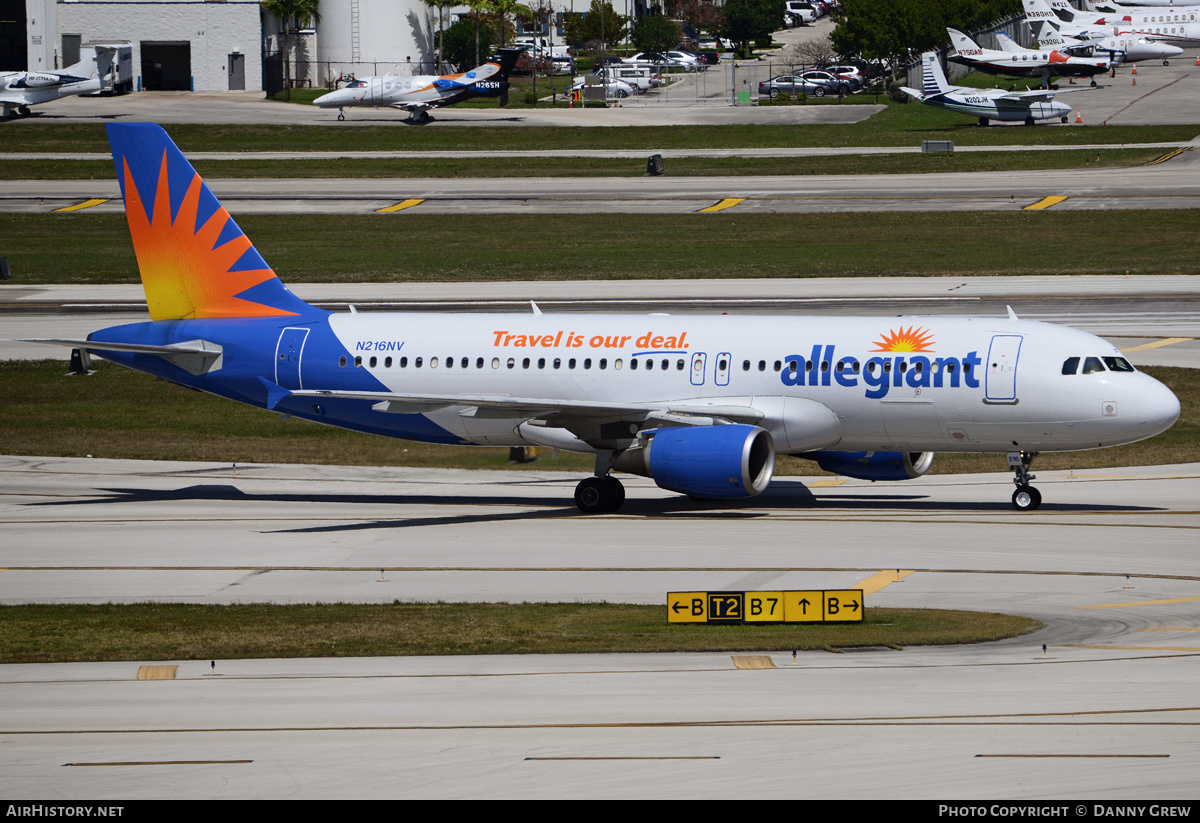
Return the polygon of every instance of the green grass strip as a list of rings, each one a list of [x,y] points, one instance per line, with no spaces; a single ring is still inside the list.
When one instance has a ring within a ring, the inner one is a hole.
[[[739,214],[736,209],[713,214],[612,214],[447,216],[419,213],[419,209],[388,215],[237,215],[238,223],[285,282],[414,282],[538,280],[868,276],[925,276],[1193,274],[1200,255],[1200,212],[1194,209],[1106,211],[918,212],[775,214]],[[74,214],[0,214],[0,232],[12,274],[9,285],[137,283],[137,264],[124,215]],[[1014,253],[1014,247],[1036,246],[1037,254]],[[945,198],[945,209],[954,209],[954,198]],[[398,254],[397,238],[408,240]]]
[[[388,605],[362,604],[294,605],[190,605],[149,603],[124,605],[29,605],[0,607],[0,664],[99,661],[225,660],[251,658],[346,657],[433,655],[763,651],[774,652],[880,646],[891,647],[975,643],[1022,635],[1042,627],[1038,621],[1022,617],[962,611],[869,608],[862,624],[828,625],[715,626],[668,624],[666,607],[594,603],[577,604],[395,603]]]

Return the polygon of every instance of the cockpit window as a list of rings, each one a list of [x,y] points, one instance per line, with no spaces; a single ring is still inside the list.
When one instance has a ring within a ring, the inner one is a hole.
[[[1080,357],[1070,357],[1064,361],[1062,368],[1062,375],[1073,375],[1077,373],[1080,361]]]
[[[1105,371],[1105,368],[1099,357],[1087,357],[1084,362],[1082,374],[1086,375]]]
[[[367,86],[366,82],[362,80],[355,80],[348,83],[344,88],[362,88]]]
[[[1119,372],[1132,372],[1136,370],[1132,366],[1124,357],[1108,356],[1103,358],[1104,362],[1110,371]]]

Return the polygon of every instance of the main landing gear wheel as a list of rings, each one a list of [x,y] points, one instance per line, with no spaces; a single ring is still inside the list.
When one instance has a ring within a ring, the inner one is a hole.
[[[1036,488],[1027,485],[1019,486],[1014,492],[1012,498],[1012,503],[1015,509],[1022,511],[1031,511],[1037,509],[1041,503],[1041,494]]]
[[[1030,511],[1035,510],[1040,506],[1042,499],[1040,492],[1029,484],[1036,477],[1029,471],[1037,453],[1031,452],[1011,452],[1007,455],[1009,464],[1014,472],[1014,482],[1016,489],[1012,496],[1012,506],[1019,511]]]
[[[580,511],[586,514],[604,513],[618,510],[623,505],[625,498],[625,492],[622,483],[612,476],[598,477],[587,477],[579,483],[574,494],[576,504]]]

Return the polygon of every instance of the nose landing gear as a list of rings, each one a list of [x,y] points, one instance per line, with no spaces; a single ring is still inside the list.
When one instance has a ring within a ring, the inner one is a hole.
[[[1007,457],[1009,465],[1014,471],[1014,483],[1016,487],[1012,497],[1012,506],[1019,511],[1031,511],[1037,509],[1041,503],[1041,493],[1028,483],[1037,477],[1029,472],[1037,452],[1023,452],[1008,452]]]
[[[344,121],[345,119],[344,110],[343,108],[339,108],[338,121]]]

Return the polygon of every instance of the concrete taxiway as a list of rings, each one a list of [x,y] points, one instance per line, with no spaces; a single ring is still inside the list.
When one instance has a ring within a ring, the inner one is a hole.
[[[196,660],[0,666],[0,790],[10,796],[113,798],[502,797],[787,797],[1188,799],[1194,797],[1200,715],[1194,688],[1200,651],[1200,573],[1195,561],[1200,465],[1041,473],[1045,505],[1033,514],[1010,510],[1008,475],[934,476],[896,485],[783,477],[762,497],[729,505],[698,505],[635,478],[621,514],[582,518],[570,505],[575,476],[548,471],[488,472],[0,457],[1,603],[154,600],[195,603],[418,600],[479,601],[565,600],[664,603],[666,592],[851,587],[875,578],[866,606],[961,607],[1030,615],[1046,625],[1032,635],[980,646],[799,654],[784,648],[765,653],[767,669],[743,670],[730,654],[512,656],[289,660]],[[142,663],[178,666],[172,680],[137,680]]]

